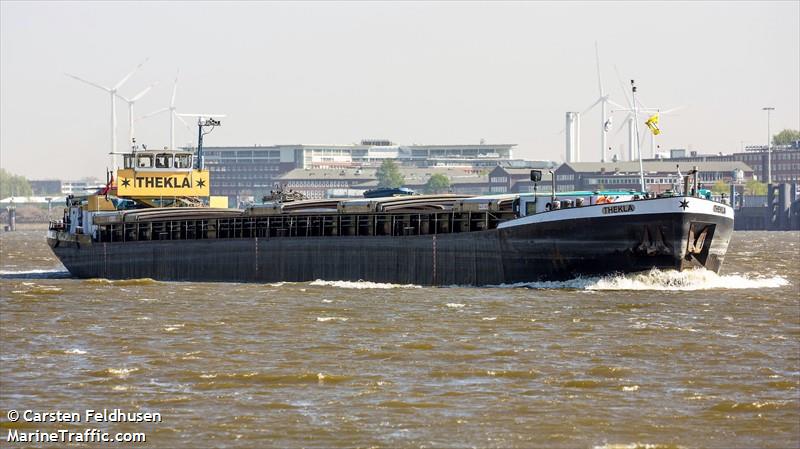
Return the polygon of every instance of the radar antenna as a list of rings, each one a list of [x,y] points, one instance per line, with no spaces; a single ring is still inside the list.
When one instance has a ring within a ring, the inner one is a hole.
[[[198,117],[198,136],[197,159],[197,167],[200,171],[204,169],[203,144],[203,136],[211,133],[217,126],[221,126],[221,121],[210,117],[204,120],[203,117]],[[204,128],[211,128],[206,131],[204,131]]]

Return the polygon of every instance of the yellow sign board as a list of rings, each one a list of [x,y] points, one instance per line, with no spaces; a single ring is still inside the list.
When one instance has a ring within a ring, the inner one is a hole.
[[[92,211],[112,211],[117,210],[113,203],[104,195],[92,195],[87,197],[87,202],[86,209]]]
[[[209,196],[209,170],[195,170],[179,172],[123,169],[117,171],[117,178],[116,183],[118,196],[129,197],[166,197],[189,196]]]

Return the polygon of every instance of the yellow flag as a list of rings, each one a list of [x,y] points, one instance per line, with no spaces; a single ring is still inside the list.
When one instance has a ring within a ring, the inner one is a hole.
[[[660,130],[657,125],[659,117],[658,113],[657,113],[649,117],[645,123],[654,135],[658,135],[660,134]]]

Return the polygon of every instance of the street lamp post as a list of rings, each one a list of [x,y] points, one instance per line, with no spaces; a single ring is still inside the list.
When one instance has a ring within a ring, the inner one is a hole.
[[[761,109],[767,111],[768,121],[767,119],[768,125],[768,132],[767,151],[768,155],[767,168],[767,184],[770,185],[772,180],[771,175],[771,138],[770,121],[770,117],[771,111],[776,109],[773,107],[764,107]]]

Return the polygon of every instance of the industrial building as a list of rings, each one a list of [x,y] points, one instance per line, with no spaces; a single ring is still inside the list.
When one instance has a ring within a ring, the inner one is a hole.
[[[489,169],[502,163],[512,161],[514,144],[499,144],[399,145],[387,140],[362,140],[359,144],[339,145],[311,145],[299,144],[293,145],[204,147],[205,163],[211,174],[211,195],[228,196],[231,205],[244,198],[259,198],[275,188],[281,177],[296,169],[312,169],[355,170],[359,168],[377,167],[386,159],[396,160],[401,166],[418,168],[445,166],[485,167]],[[515,161],[520,166],[524,165],[524,161]]]
[[[677,162],[709,162],[740,161],[752,167],[755,178],[762,182],[767,182],[768,151],[766,145],[745,147],[743,152],[728,154],[709,155],[697,154],[686,155],[673,151],[669,160]],[[771,150],[772,176],[772,183],[800,183],[800,142],[795,142],[789,145],[773,146]]]
[[[593,190],[611,189],[616,190],[641,190],[639,162],[635,161],[564,163],[555,170],[556,182],[556,191]],[[680,162],[671,160],[643,161],[644,177],[648,190],[659,193],[671,189],[680,182],[678,173],[685,174],[695,166],[700,170],[700,181],[703,186],[709,188],[719,180],[730,183],[738,178],[743,181],[753,179],[754,170],[742,161],[702,161]]]
[[[534,187],[533,183],[530,179],[531,168],[513,168],[498,166],[489,173],[489,182],[487,186],[486,193],[496,194],[509,193],[529,193],[534,192]],[[555,167],[535,167],[542,170],[542,179],[535,188],[536,192],[551,192],[552,188],[550,168]]]
[[[100,181],[95,179],[86,179],[79,181],[63,181],[61,187],[61,193],[65,195],[71,195],[69,194],[77,195],[84,194],[88,192],[93,192],[105,187],[106,183]]]
[[[338,191],[347,191],[351,194],[360,194],[367,190],[377,188],[376,168],[369,167],[354,169],[295,169],[281,176],[277,181],[286,189],[301,193],[308,198],[316,199],[337,196]],[[450,183],[449,192],[465,194],[482,194],[488,192],[488,174],[470,168],[456,167],[429,167],[425,168],[407,167],[400,167],[399,172],[405,178],[404,186],[417,191],[422,192],[431,176],[435,174],[441,174],[447,177]]]
[[[77,195],[95,191],[105,186],[105,184],[96,179],[90,178],[77,181],[64,181],[55,179],[41,180],[29,180],[28,182],[34,195],[44,196]]]
[[[31,188],[33,195],[39,195],[62,194],[62,181],[55,179],[49,179],[47,180],[29,180],[28,182]]]

